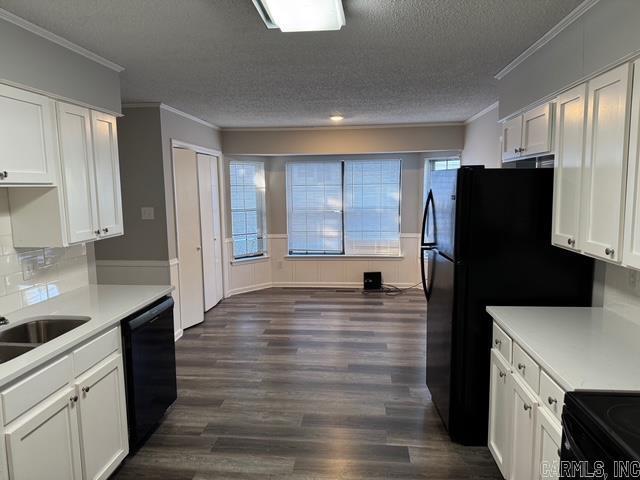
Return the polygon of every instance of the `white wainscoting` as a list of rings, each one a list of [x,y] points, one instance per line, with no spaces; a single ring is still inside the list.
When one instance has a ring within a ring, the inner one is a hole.
[[[410,287],[420,282],[419,241],[419,234],[401,234],[402,256],[397,258],[390,257],[382,258],[362,257],[292,258],[288,257],[287,235],[268,235],[268,247],[269,257],[255,260],[228,263],[228,281],[225,296],[229,296],[270,287],[296,287],[357,288],[362,286],[364,271],[381,271],[383,276],[383,282],[403,288]],[[233,258],[231,238],[226,240],[227,259]]]

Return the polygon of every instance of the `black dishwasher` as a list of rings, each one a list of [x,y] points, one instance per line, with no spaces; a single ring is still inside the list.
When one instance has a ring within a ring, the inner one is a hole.
[[[122,320],[123,343],[125,354],[126,391],[130,451],[135,453],[153,431],[167,410],[175,401],[177,396],[175,351],[173,312],[174,302],[171,297],[164,297],[140,311]]]

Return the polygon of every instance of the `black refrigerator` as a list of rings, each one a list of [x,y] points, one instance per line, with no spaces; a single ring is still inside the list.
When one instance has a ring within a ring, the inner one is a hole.
[[[431,186],[425,206],[422,234],[421,260],[423,285],[427,301],[426,381],[434,403],[453,441],[466,445],[487,445],[492,320],[485,310],[487,305],[591,306],[594,263],[592,259],[551,245],[553,169],[488,169],[472,166],[458,169],[431,172]]]

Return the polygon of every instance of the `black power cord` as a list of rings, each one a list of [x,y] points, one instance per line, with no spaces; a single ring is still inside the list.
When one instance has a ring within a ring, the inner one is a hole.
[[[389,296],[397,296],[402,294],[406,291],[411,289],[421,284],[423,282],[419,282],[409,287],[402,288],[389,284],[382,284],[382,289],[370,290],[365,290],[363,289],[361,293],[364,295],[368,295],[374,293],[383,293]]]

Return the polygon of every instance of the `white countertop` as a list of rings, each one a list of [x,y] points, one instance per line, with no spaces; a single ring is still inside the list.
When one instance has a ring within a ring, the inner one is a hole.
[[[116,324],[124,318],[173,291],[173,286],[111,285],[89,285],[32,306],[27,307],[6,315],[10,322],[8,326],[0,327],[0,332],[33,317],[55,315],[86,316],[92,318],[88,322],[10,361],[0,364],[0,386],[4,385],[80,343],[111,326]]]
[[[640,324],[604,308],[544,307],[490,307],[486,309],[504,331],[517,343],[565,390],[589,389],[604,390],[640,390]]]

